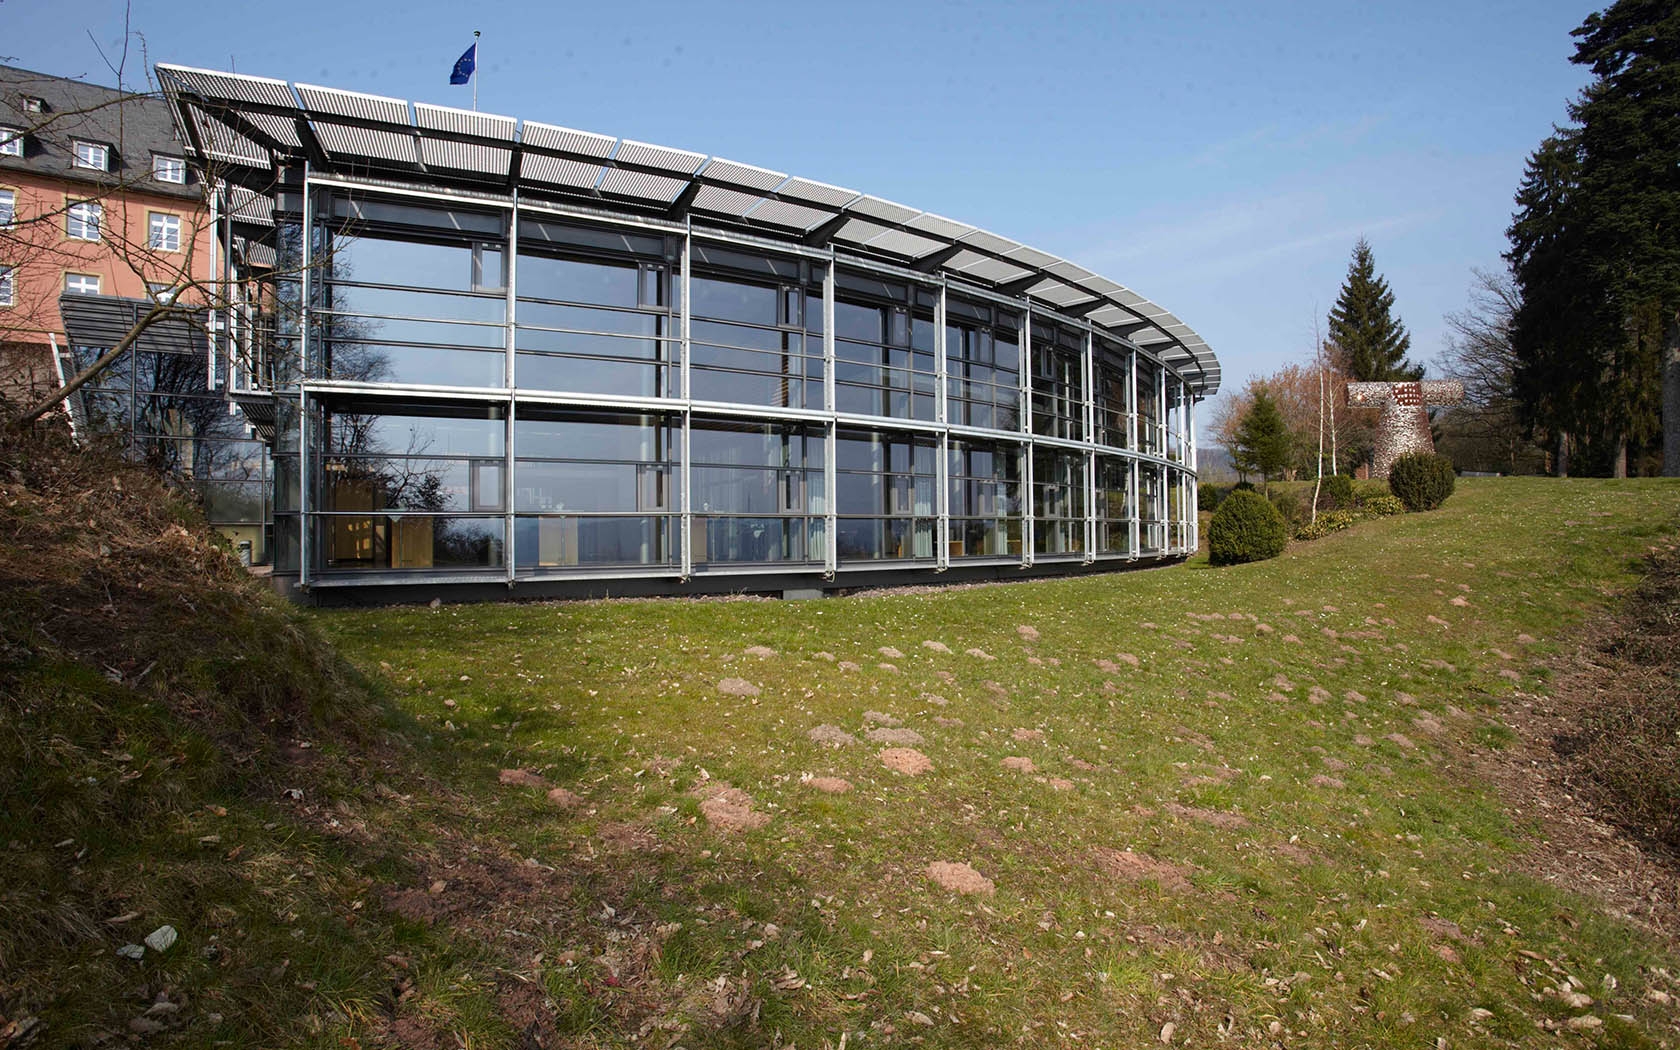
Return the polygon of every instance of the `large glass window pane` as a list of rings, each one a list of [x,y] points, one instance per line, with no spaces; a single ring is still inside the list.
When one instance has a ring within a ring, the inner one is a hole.
[[[501,296],[459,295],[430,291],[368,287],[334,284],[325,290],[322,308],[342,314],[375,315],[403,318],[425,318],[453,321],[465,321],[500,324],[506,319],[506,298]]]
[[[506,351],[499,349],[478,350],[457,348],[343,342],[333,344],[325,373],[331,378],[370,382],[467,387],[499,387],[504,384],[506,369]]]
[[[520,252],[517,278],[519,298],[536,298],[603,306],[637,307],[639,299],[639,277],[635,264],[578,260]]]
[[[392,412],[377,404],[343,406],[325,412],[324,445],[328,455],[392,455],[438,457],[502,457],[506,446],[506,426],[500,406],[480,407],[473,416],[445,414],[473,410],[418,405],[401,412]]]
[[[681,500],[675,489],[680,476],[675,446],[679,428],[664,416],[583,413],[559,413],[537,418],[520,418],[516,423],[516,448],[518,452],[516,511],[550,513],[631,512],[675,509]]]
[[[516,566],[524,572],[562,571],[567,568],[605,566],[632,566],[670,564],[677,560],[676,538],[678,519],[668,516],[610,516],[542,515],[515,518]]]
[[[473,246],[469,243],[428,243],[369,235],[348,234],[335,237],[330,252],[330,274],[336,280],[439,289],[468,291],[474,288]]]
[[[330,457],[322,464],[321,511],[366,511],[395,510],[437,512],[490,512],[504,509],[504,464],[502,460],[439,460],[414,457],[375,458],[371,457]]]
[[[1084,548],[1085,487],[1083,454],[1051,448],[1036,448],[1033,454],[1034,549],[1038,554],[1080,553]]]
[[[690,280],[691,314],[695,317],[775,326],[781,322],[779,305],[780,295],[777,286],[737,281],[718,276],[704,276],[696,274]]]
[[[420,571],[490,569],[505,566],[505,518],[446,517],[423,514],[392,515],[312,514],[316,549],[313,559],[325,570],[411,570]]]

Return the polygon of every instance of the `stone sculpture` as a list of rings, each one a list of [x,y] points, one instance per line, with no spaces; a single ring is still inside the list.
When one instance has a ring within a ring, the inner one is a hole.
[[[1455,379],[1405,382],[1350,382],[1346,388],[1349,407],[1382,405],[1375,442],[1372,478],[1386,478],[1395,459],[1404,454],[1434,451],[1427,408],[1458,404],[1464,396],[1464,385]]]

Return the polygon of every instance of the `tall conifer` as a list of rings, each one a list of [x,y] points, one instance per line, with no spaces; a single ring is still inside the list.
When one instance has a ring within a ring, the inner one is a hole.
[[[1336,350],[1339,365],[1349,379],[1357,381],[1401,381],[1421,379],[1423,368],[1405,359],[1410,347],[1410,337],[1403,323],[1393,315],[1394,296],[1385,278],[1375,272],[1373,253],[1367,240],[1361,238],[1355,245],[1347,276],[1328,320],[1329,338]]]

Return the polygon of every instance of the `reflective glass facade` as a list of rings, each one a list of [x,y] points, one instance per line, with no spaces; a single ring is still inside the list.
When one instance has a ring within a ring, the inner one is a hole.
[[[136,459],[165,472],[199,496],[209,522],[236,544],[249,544],[252,562],[267,561],[272,475],[268,449],[210,379],[208,357],[203,351],[128,350],[95,376],[72,399],[73,418],[80,432],[117,443]],[[77,372],[91,364],[106,348],[75,346],[68,355]]]
[[[296,194],[297,211],[275,229],[279,265],[302,273],[263,290],[268,335],[260,355],[277,404],[269,490],[278,570],[317,584],[661,577],[673,579],[776,572],[863,585],[882,568],[935,573],[964,566],[1053,567],[1180,557],[1196,546],[1192,388],[1180,375],[1115,334],[1041,305],[811,245],[778,245],[676,222],[349,185],[337,180]]]

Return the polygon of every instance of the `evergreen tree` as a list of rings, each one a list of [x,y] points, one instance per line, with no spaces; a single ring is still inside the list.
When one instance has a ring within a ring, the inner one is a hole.
[[[1253,402],[1239,424],[1232,456],[1234,465],[1241,474],[1256,473],[1267,481],[1284,474],[1291,462],[1293,441],[1283,415],[1276,402],[1266,390],[1256,390]]]
[[[1550,137],[1531,156],[1511,226],[1509,260],[1521,297],[1513,330],[1518,395],[1525,420],[1539,433],[1571,437],[1588,470],[1622,475],[1645,459],[1654,468],[1659,430],[1664,440],[1664,473],[1680,473],[1680,243],[1673,234],[1680,225],[1680,11],[1670,0],[1621,0],[1576,28],[1577,50],[1571,61],[1591,68],[1597,78],[1568,109],[1573,122]]]
[[[1328,320],[1329,337],[1337,352],[1339,364],[1349,379],[1359,381],[1399,381],[1420,379],[1424,369],[1405,359],[1410,347],[1410,337],[1403,324],[1392,313],[1394,297],[1386,279],[1375,272],[1373,253],[1368,242],[1362,238],[1356,243],[1346,278]]]

